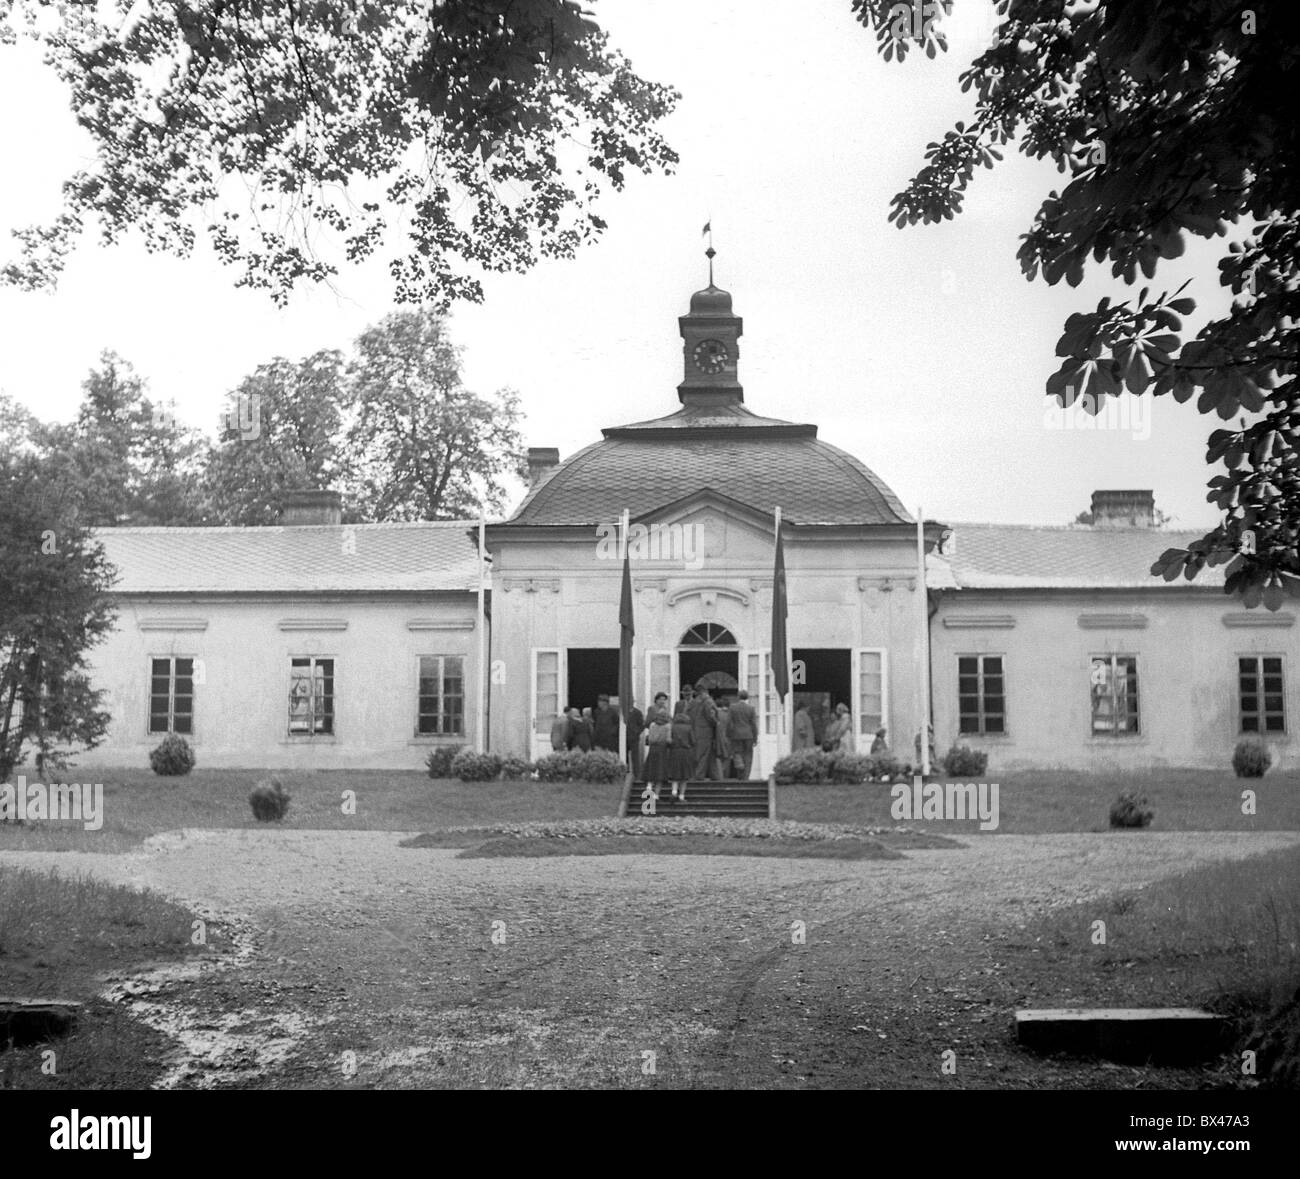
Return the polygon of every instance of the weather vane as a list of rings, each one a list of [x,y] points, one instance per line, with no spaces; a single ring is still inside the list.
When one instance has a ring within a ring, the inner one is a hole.
[[[705,254],[709,261],[709,287],[714,286],[713,265],[713,259],[716,253],[712,245],[712,238],[711,219],[705,223],[703,230],[703,235],[707,235],[709,240],[709,244]]]

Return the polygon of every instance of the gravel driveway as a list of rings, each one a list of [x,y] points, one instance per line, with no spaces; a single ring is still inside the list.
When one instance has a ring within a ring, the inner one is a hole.
[[[120,855],[4,851],[3,863],[89,872],[114,882],[150,886],[235,926],[240,951],[227,965],[115,981],[113,992],[181,1041],[163,1083],[186,1086],[635,1086],[936,1084],[935,1046],[978,1038],[983,1024],[1004,1029],[1006,1014],[979,986],[990,931],[1014,929],[1044,908],[1147,883],[1198,865],[1295,845],[1300,833],[1145,833],[965,837],[962,848],[915,851],[896,861],[789,860],[772,858],[657,856],[458,859],[456,850],[399,848],[403,833],[192,829],[154,837],[140,852]],[[963,1085],[1006,1083],[993,1059],[986,1075],[964,1075]]]

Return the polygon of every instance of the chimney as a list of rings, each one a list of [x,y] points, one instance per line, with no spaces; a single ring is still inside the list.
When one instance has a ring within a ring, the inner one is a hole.
[[[1155,524],[1154,496],[1152,490],[1094,490],[1091,499],[1092,524],[1094,528],[1153,528]]]
[[[285,492],[282,500],[281,523],[286,526],[341,525],[341,495],[332,490],[310,489]]]
[[[527,462],[530,488],[535,487],[550,470],[559,464],[559,448],[542,448],[530,447],[527,452]]]

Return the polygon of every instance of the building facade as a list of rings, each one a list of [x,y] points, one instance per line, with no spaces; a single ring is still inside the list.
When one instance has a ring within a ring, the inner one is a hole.
[[[923,718],[923,668],[928,660],[931,710],[939,752],[958,739],[990,752],[990,767],[1134,770],[1159,765],[1224,766],[1243,732],[1266,736],[1280,765],[1292,765],[1297,698],[1295,614],[1241,609],[1209,569],[1193,584],[1166,584],[1148,573],[1159,553],[1196,537],[1156,530],[1151,492],[1096,492],[1091,525],[1050,528],[924,522],[925,584],[917,576],[917,525],[889,488],[857,459],[818,437],[817,426],[763,417],[747,406],[738,373],[743,324],[728,294],[709,284],[679,320],[684,363],[676,410],[658,418],[604,429],[602,438],[561,463],[555,449],[530,450],[531,489],[510,518],[486,526],[484,562],[473,522],[343,526],[330,492],[301,493],[278,528],[108,529],[99,534],[118,571],[116,630],[91,656],[114,719],[108,741],[77,759],[84,765],[139,766],[168,731],[192,740],[202,766],[419,769],[429,749],[455,743],[535,758],[548,751],[555,714],[617,693],[622,546],[627,545],[634,595],[636,704],[702,681],[719,699],[747,689],[761,728],[754,773],[765,775],[789,744],[792,709],[806,706],[818,731],[836,705],[848,704],[860,750],[884,727],[893,751],[910,761]],[[771,686],[775,512],[779,508],[787,577],[792,691],[783,709]]]

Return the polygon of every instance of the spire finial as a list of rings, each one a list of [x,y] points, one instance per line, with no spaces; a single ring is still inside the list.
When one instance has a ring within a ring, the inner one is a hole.
[[[703,228],[703,234],[708,236],[709,244],[705,254],[709,262],[709,285],[711,288],[714,284],[713,267],[713,258],[717,255],[712,245],[712,240],[711,217]]]

